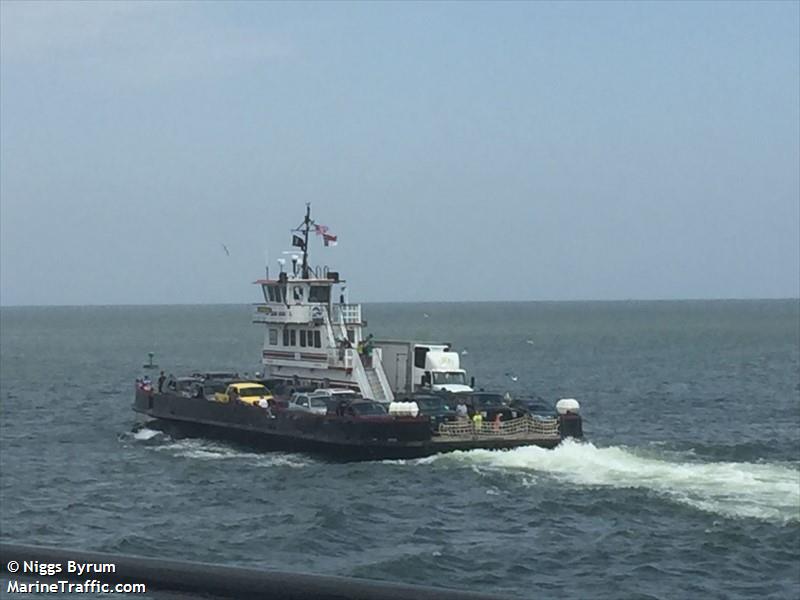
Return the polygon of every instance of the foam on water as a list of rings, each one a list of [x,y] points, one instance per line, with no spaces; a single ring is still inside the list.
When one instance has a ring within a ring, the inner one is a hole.
[[[640,455],[634,450],[621,447],[598,448],[592,444],[567,441],[555,449],[547,450],[536,447],[525,447],[507,451],[476,450],[429,458],[419,462],[425,464],[440,461],[458,461],[480,470],[485,468],[517,470],[528,479],[532,473],[543,473],[578,486],[600,486],[624,489],[631,488],[650,490],[668,499],[728,517],[753,518],[787,523],[800,521],[800,470],[786,464],[680,461]],[[523,485],[537,485],[535,480],[523,481]]]
[[[280,467],[301,468],[309,466],[314,462],[312,459],[296,454],[274,453],[259,455],[253,460],[254,464],[259,467]]]
[[[139,441],[146,441],[151,439],[163,433],[157,430],[150,429],[146,427],[144,427],[133,433],[133,438]]]
[[[153,448],[157,451],[170,453],[175,456],[183,458],[208,461],[223,460],[238,460],[257,467],[284,467],[301,468],[307,466],[314,461],[298,454],[282,453],[257,453],[242,451],[230,446],[200,439],[186,438]]]

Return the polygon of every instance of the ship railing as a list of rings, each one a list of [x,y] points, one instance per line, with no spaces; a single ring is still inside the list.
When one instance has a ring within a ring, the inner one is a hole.
[[[345,350],[342,350],[342,354],[344,363],[344,368],[348,371],[352,371],[353,367],[353,362],[354,352]]]
[[[545,418],[527,415],[507,421],[497,421],[476,423],[464,420],[440,424],[438,431],[440,436],[451,437],[525,437],[529,436],[546,437],[557,437],[559,433],[559,423],[557,419],[549,417]]]
[[[333,322],[352,323],[362,323],[361,312],[361,304],[332,304],[333,312]]]
[[[342,368],[349,372],[353,370],[354,366],[354,357],[358,356],[354,349],[344,347],[340,341],[337,341],[335,347],[331,347],[327,350],[329,365],[339,368]]]

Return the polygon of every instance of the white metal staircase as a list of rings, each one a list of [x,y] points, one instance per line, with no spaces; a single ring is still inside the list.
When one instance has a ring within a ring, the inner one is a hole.
[[[368,382],[373,393],[373,400],[383,402],[388,400],[385,394],[378,375],[375,368],[365,368]]]
[[[370,368],[366,366],[355,349],[349,348],[344,351],[345,359],[345,366],[352,369],[354,378],[364,396],[379,402],[391,402],[395,399],[382,365],[382,352],[378,349],[373,349]],[[333,327],[337,328],[339,339],[343,340],[347,339],[347,332],[345,322],[361,322],[360,305],[333,305],[334,311],[333,320],[326,318],[332,347],[336,345],[336,338]]]

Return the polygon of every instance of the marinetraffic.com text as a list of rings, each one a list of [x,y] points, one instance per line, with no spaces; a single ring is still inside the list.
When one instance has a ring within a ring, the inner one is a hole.
[[[7,594],[20,593],[24,594],[41,593],[92,594],[133,593],[146,593],[145,583],[107,583],[91,577],[95,574],[107,575],[116,573],[116,565],[112,563],[88,563],[76,561],[57,562],[25,561],[10,560],[6,565],[7,571],[11,576],[4,590]],[[73,581],[85,577],[83,581]],[[15,579],[19,575],[24,579]]]

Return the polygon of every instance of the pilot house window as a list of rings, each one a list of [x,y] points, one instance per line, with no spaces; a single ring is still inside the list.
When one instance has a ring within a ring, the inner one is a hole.
[[[270,302],[277,302],[279,303],[283,301],[283,296],[281,287],[277,285],[264,285],[263,289],[265,301]]]
[[[269,331],[269,344],[274,346],[278,344],[278,330],[274,328],[270,328]]]
[[[328,303],[330,299],[330,286],[319,286],[311,285],[309,293],[309,302]]]

